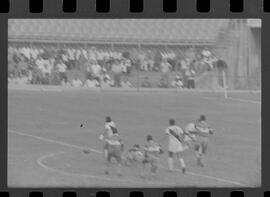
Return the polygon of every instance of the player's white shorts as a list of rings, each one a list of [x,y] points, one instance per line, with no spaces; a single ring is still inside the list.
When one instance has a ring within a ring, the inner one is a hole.
[[[181,142],[176,143],[170,142],[168,146],[168,151],[174,153],[182,152],[187,149],[186,148],[182,143],[179,143]]]

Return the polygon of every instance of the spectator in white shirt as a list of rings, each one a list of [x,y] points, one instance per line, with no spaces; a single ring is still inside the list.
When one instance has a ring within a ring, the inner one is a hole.
[[[74,87],[82,87],[83,84],[81,80],[76,76],[75,79],[74,78],[71,82],[71,85]]]
[[[180,77],[180,76],[177,75],[175,79],[172,83],[171,86],[174,88],[183,88],[183,83]]]
[[[90,88],[98,87],[99,86],[99,82],[97,80],[93,79],[94,80],[87,79],[85,82],[84,86]]]
[[[212,55],[210,51],[209,52],[208,48],[206,48],[202,51],[202,55],[205,57],[210,57]]]
[[[169,73],[171,65],[170,65],[166,59],[163,59],[163,60],[161,64],[161,70],[162,74],[161,78],[165,81],[163,82],[167,84],[169,83]]]
[[[121,82],[121,87],[124,88],[132,88],[133,87],[131,83],[126,79]]]

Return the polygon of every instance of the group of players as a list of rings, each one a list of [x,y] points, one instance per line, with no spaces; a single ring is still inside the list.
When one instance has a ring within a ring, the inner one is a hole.
[[[112,162],[112,158],[116,159],[117,165],[117,175],[122,176],[122,165],[126,165],[129,166],[135,163],[139,164],[144,167],[142,167],[142,176],[144,176],[146,167],[150,165],[150,176],[156,174],[159,164],[159,159],[160,155],[164,152],[158,142],[154,140],[153,136],[149,135],[146,138],[146,144],[143,148],[136,144],[128,150],[126,155],[124,155],[124,147],[123,142],[120,136],[115,123],[112,121],[111,117],[106,117],[105,124],[105,132],[99,136],[99,139],[104,142],[104,156],[106,160],[106,165],[105,174],[110,174],[110,167]],[[197,160],[197,164],[202,167],[204,166],[203,159],[207,149],[209,137],[213,132],[206,120],[206,115],[202,115],[194,122],[190,123],[183,129],[176,125],[175,119],[169,119],[169,126],[166,128],[164,137],[158,141],[160,141],[163,139],[168,138],[168,165],[169,171],[174,171],[173,162],[173,158],[176,156],[180,163],[182,168],[182,172],[186,174],[186,167],[185,162],[183,156],[183,152],[188,149],[194,144],[194,148]]]

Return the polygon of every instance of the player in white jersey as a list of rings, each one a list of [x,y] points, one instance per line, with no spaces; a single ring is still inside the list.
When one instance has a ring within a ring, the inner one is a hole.
[[[185,173],[186,169],[185,162],[183,158],[182,152],[185,150],[185,145],[184,136],[185,138],[184,132],[179,126],[175,125],[175,121],[174,119],[170,119],[169,122],[169,127],[166,128],[165,133],[166,134],[169,136],[168,149],[168,155],[169,153],[168,162],[169,170],[172,171],[173,169],[173,156],[176,155],[180,162],[182,168],[182,172]]]
[[[111,119],[110,117],[106,117],[105,130],[104,134],[100,135],[100,140],[104,140],[104,152],[106,160],[106,168],[105,173],[108,174],[109,174],[109,168],[111,161],[112,157],[113,158],[117,161],[118,167],[117,175],[121,175],[122,157],[122,148],[123,146],[117,129],[115,124]]]
[[[118,133],[118,131],[116,127],[116,124],[110,119],[112,118],[108,116],[107,118],[106,116],[105,123],[105,132],[99,136],[99,139],[103,141],[104,141],[104,147],[103,145],[104,155],[106,159],[108,155],[108,144],[106,140],[106,139],[111,137],[114,133]]]

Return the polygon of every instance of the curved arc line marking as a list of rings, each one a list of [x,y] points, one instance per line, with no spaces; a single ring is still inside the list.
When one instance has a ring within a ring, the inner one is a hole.
[[[65,171],[56,169],[48,166],[49,165],[44,164],[44,161],[49,158],[55,157],[60,155],[63,154],[68,153],[63,151],[62,151],[60,152],[47,154],[40,157],[36,160],[38,164],[39,165],[43,168],[49,171],[50,171],[62,174],[63,175],[70,176],[74,176],[86,178],[90,178],[103,180],[113,182],[111,181],[124,182],[139,183],[138,181],[131,179],[126,179],[126,178],[122,180],[120,179],[116,179],[103,177],[87,174],[83,174],[67,172]],[[159,182],[154,183],[152,182],[143,182],[145,183],[155,185],[164,185],[164,183],[163,182],[157,183]]]
[[[81,149],[82,150],[87,148],[93,152],[99,153],[99,154],[104,152],[98,150],[83,146],[79,146],[63,142],[54,140],[48,138],[40,137],[35,135],[27,134],[25,133],[12,130],[8,130],[9,132],[18,134],[19,135],[30,137],[44,141],[53,143],[65,146],[70,147],[77,149]],[[235,184],[233,185],[243,186],[247,187],[247,185],[234,181],[223,179],[217,177],[205,175],[188,171],[188,172],[185,173],[188,174],[192,176],[194,176],[211,179],[214,180],[226,183]],[[166,169],[168,169],[163,166],[160,166],[161,168]],[[181,171],[179,170],[175,169],[177,170],[175,171]],[[113,181],[115,181],[114,178]],[[64,173],[66,173],[65,171]]]

